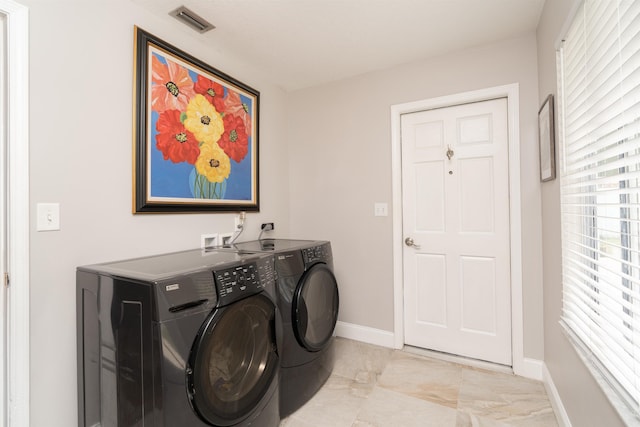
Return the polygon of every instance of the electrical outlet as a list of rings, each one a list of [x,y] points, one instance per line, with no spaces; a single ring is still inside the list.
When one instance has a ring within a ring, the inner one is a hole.
[[[246,212],[240,212],[239,214],[235,215],[234,220],[234,230],[237,231],[242,229],[244,225],[246,218]]]
[[[210,248],[214,247],[218,245],[218,239],[219,237],[217,233],[213,234],[202,234],[201,237],[201,248],[203,249]]]
[[[274,223],[272,222],[268,222],[270,223],[262,223],[261,226],[261,230],[269,231],[274,230]]]
[[[233,233],[227,233],[223,234],[220,234],[219,237],[219,241],[222,246],[230,246],[232,237],[233,239]]]

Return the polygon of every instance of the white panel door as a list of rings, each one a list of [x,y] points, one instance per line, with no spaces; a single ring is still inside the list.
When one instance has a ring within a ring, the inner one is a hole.
[[[401,117],[403,217],[404,253],[404,308],[405,344],[511,366],[510,248],[507,99],[492,100],[407,114]]]

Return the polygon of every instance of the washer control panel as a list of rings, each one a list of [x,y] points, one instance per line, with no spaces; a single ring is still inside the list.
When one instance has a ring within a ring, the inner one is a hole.
[[[219,307],[238,300],[263,291],[269,281],[273,282],[275,279],[275,274],[271,257],[268,257],[254,262],[214,271],[214,276],[218,293],[219,301]]]
[[[255,263],[251,263],[220,270],[214,272],[219,298],[219,305],[224,305],[258,292],[262,290],[262,286],[258,277],[257,266]]]

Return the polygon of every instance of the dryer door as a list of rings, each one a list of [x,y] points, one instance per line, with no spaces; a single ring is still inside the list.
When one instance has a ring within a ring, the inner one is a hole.
[[[322,350],[331,338],[337,321],[339,302],[338,286],[334,275],[329,267],[323,263],[319,263],[312,266],[302,277],[297,287],[292,304],[292,322],[295,335],[300,345],[310,351],[317,351]]]
[[[266,398],[270,398],[268,391],[277,379],[276,374],[279,368],[275,329],[276,315],[276,306],[271,300],[262,294],[257,294],[220,309],[214,310],[202,327],[193,346],[187,371],[188,381],[188,392],[193,408],[204,421],[215,426],[232,426],[247,418],[258,405]]]

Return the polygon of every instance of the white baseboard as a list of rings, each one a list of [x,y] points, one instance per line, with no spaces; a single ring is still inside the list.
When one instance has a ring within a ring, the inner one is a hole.
[[[543,382],[558,423],[560,427],[572,427],[571,423],[552,378],[544,362],[536,359],[524,358],[520,364],[519,372],[514,372],[518,375]],[[390,348],[395,348],[395,336],[393,332],[373,328],[344,322],[338,321],[336,325],[335,332],[336,336]]]
[[[336,325],[335,332],[336,336],[350,339],[384,347],[394,348],[394,333],[392,332],[354,324],[338,321]]]
[[[561,400],[550,373],[544,363],[542,364],[543,380],[546,391],[560,427],[571,427],[571,423],[567,413]]]
[[[528,358],[523,358],[521,363],[517,365],[519,366],[518,370],[514,368],[514,373],[517,375],[532,379],[539,381],[543,381],[543,367],[544,363],[540,360]]]
[[[338,321],[336,325],[335,332],[336,336],[390,348],[398,348],[396,345],[394,332],[377,329],[365,326]],[[518,368],[514,373],[521,376],[539,381],[543,381],[543,369],[544,363],[540,360],[528,358],[524,358],[521,362],[517,364]]]

